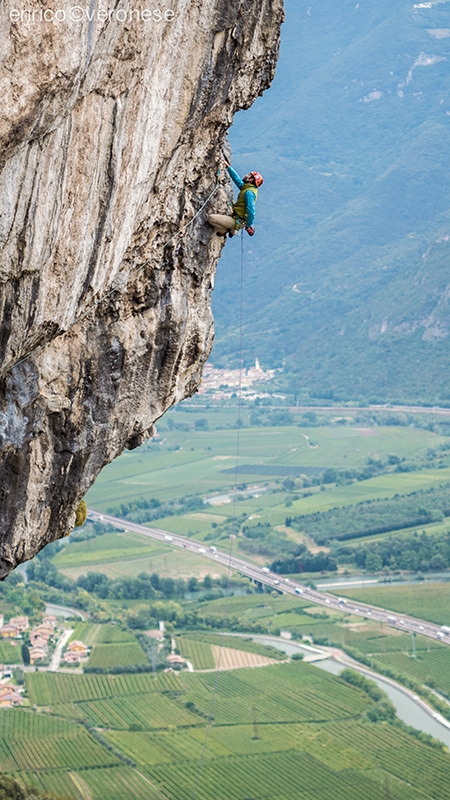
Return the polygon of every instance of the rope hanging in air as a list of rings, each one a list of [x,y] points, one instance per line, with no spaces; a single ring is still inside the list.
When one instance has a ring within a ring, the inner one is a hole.
[[[243,231],[240,232],[241,242],[240,277],[240,313],[239,328],[240,332],[239,343],[239,374],[238,397],[238,411],[236,445],[235,471],[233,497],[232,528],[228,556],[227,579],[224,613],[222,619],[221,636],[216,668],[213,691],[205,736],[196,777],[196,780],[191,800],[196,800],[198,790],[206,752],[207,744],[214,717],[214,710],[218,685],[218,679],[224,642],[225,627],[228,617],[228,606],[230,583],[231,568],[233,553],[233,545],[237,530],[237,494],[239,467],[242,396],[243,354],[243,288],[244,266],[244,240]]]

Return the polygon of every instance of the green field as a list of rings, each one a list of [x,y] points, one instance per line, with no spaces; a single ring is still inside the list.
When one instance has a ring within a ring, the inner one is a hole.
[[[0,663],[7,664],[22,664],[21,651],[20,644],[15,646],[8,642],[0,640]]]
[[[177,642],[181,640],[183,643],[187,641],[197,645],[202,644],[221,646],[225,648],[229,648],[252,653],[278,660],[282,660],[286,658],[285,654],[274,648],[259,643],[249,638],[245,638],[226,634],[222,637],[221,634],[217,634],[205,632],[190,632],[183,635],[183,637],[177,638]]]
[[[154,542],[137,534],[129,532],[115,532],[110,534],[106,534],[81,542],[71,542],[69,537],[65,546],[53,559],[54,565],[61,569],[73,566],[77,567],[87,565],[94,567],[105,561],[113,562],[139,558],[148,555],[154,555],[171,550],[167,546],[158,542]]]
[[[202,557],[190,552],[183,552],[164,543],[154,542],[148,538],[132,532],[123,533],[118,531],[80,542],[72,542],[68,538],[64,548],[52,559],[55,566],[65,575],[74,580],[90,571],[102,572],[112,579],[137,576],[140,572],[158,572],[168,577],[187,578],[193,575],[200,577],[210,573],[215,578],[227,573],[226,567],[206,561]],[[173,518],[184,526],[185,518]],[[207,529],[211,529],[208,522]]]
[[[432,488],[450,482],[450,469],[430,470],[416,472],[386,474],[366,480],[341,486],[329,485],[322,491],[313,487],[310,494],[290,501],[291,505],[287,508],[285,504],[286,493],[262,494],[258,497],[238,500],[236,507],[239,515],[244,514],[261,522],[267,522],[274,526],[284,525],[286,516],[290,517],[327,511],[335,507],[344,507],[368,500],[387,499],[392,498],[397,494],[404,494]],[[190,514],[182,516],[165,517],[154,520],[151,524],[164,530],[182,535],[194,534],[197,539],[204,539],[206,535],[213,533],[212,523],[233,518],[233,502],[223,505],[206,505],[201,514]],[[434,532],[440,532],[446,526],[438,525]],[[291,530],[290,536],[298,540],[298,535]],[[160,562],[161,556],[150,560]],[[100,504],[92,503],[93,507],[100,508]],[[151,496],[142,491],[140,496]],[[208,516],[211,521],[208,525]],[[391,535],[387,533],[382,536]]]
[[[341,507],[346,508],[365,501],[386,499],[439,486],[450,481],[450,467],[386,473],[372,478],[339,485],[330,484],[287,492],[282,489],[280,475],[299,477],[299,470],[322,470],[332,467],[339,469],[363,469],[369,459],[387,461],[388,456],[393,455],[400,459],[414,459],[424,465],[430,451],[436,453],[448,439],[428,430],[409,427],[380,427],[364,428],[334,425],[309,428],[286,426],[242,429],[240,437],[240,470],[238,480],[251,485],[259,496],[250,497],[238,492],[238,503],[231,502],[234,477],[235,433],[232,429],[215,430],[212,422],[209,430],[166,430],[160,444],[148,443],[138,450],[125,454],[106,467],[88,494],[86,501],[98,510],[111,509],[127,523],[120,506],[134,500],[155,498],[164,505],[164,515],[147,523],[172,533],[214,542],[218,548],[228,547],[228,531],[219,526],[238,515],[238,527],[246,517],[276,527],[282,526],[288,537],[298,543],[304,543],[314,552],[317,546],[301,533],[301,521],[293,527],[284,527],[287,517],[293,518]],[[141,571],[154,572],[175,578],[186,578],[194,574],[202,578],[211,571],[210,566],[193,554],[170,552],[170,548],[159,544],[151,545],[137,535],[126,533],[119,547],[113,535],[68,546],[53,561],[65,576],[75,580],[90,569],[101,571],[111,579],[137,576]],[[228,497],[230,502],[215,504],[206,503],[199,511],[167,516],[167,504],[194,493],[205,498]],[[271,556],[245,554],[248,560],[261,565],[271,563]],[[223,419],[217,409],[207,409],[213,418],[230,421],[230,410],[224,410]],[[429,525],[430,533],[441,533],[446,530],[445,522]],[[182,415],[192,428],[198,412],[185,411]],[[211,574],[216,578],[224,574],[222,567],[216,567]],[[244,552],[239,538],[235,548]],[[392,533],[388,532],[373,538],[389,537]]]
[[[253,669],[242,669],[226,672],[112,676],[30,673],[25,677],[31,702],[48,707],[52,714],[14,709],[0,714],[2,768],[26,784],[61,792],[78,800],[145,800],[191,800],[194,790],[198,800],[245,800],[251,798],[290,800],[368,800],[450,800],[448,777],[449,754],[426,746],[394,726],[366,721],[363,714],[375,704],[366,694],[327,673],[300,662]],[[98,728],[101,741],[93,740],[82,724],[66,721],[71,704],[79,712],[79,719]],[[206,743],[205,734],[214,692],[213,723]],[[103,741],[113,748],[109,751],[101,745]],[[121,753],[128,765],[118,758]]]
[[[76,624],[74,631],[69,641],[80,640],[89,646],[96,644],[110,644],[117,643],[136,642],[136,638],[134,634],[113,624],[93,624],[85,622],[81,622]]]
[[[435,689],[449,695],[450,657],[450,647],[420,635],[415,637],[414,646],[418,657],[416,661],[412,659],[413,643],[409,633],[394,629],[370,619],[362,619],[345,612],[326,613],[321,607],[308,605],[307,601],[291,597],[274,597],[258,594],[241,597],[223,598],[198,605],[206,617],[222,618],[226,605],[229,623],[236,617],[243,621],[250,632],[255,624],[262,626],[262,631],[270,634],[285,630],[290,632],[294,638],[311,637],[319,644],[334,645],[372,659],[374,668],[377,663],[384,668],[392,664],[392,669],[400,675],[422,682],[431,682]],[[437,584],[433,607],[447,606],[447,591],[440,593],[439,588],[447,584]],[[189,634],[190,637],[205,641],[220,643],[219,635],[199,632]],[[346,595],[369,601],[365,593],[379,590],[350,590]],[[370,602],[383,605],[380,599],[371,596]],[[397,589],[402,591],[403,587],[386,587],[387,591]],[[225,646],[234,638],[226,636],[224,640]],[[394,604],[386,601],[386,607],[395,608]],[[427,589],[422,584],[410,588]]]
[[[112,644],[94,644],[88,663],[89,667],[99,667],[107,669],[118,666],[129,666],[148,663],[147,657],[139,643],[135,640],[130,642],[124,642]]]
[[[177,648],[182,656],[187,659],[192,663],[195,670],[214,669],[215,663],[210,644],[202,641],[196,641],[191,638],[179,635],[176,639]]]
[[[375,670],[379,664],[382,668],[392,670],[399,675],[411,678],[421,684],[434,687],[446,696],[450,698],[450,655],[448,647],[442,646],[438,648],[432,648],[429,652],[423,649],[417,652],[415,659],[410,652],[398,652],[387,655],[374,657],[373,663]]]
[[[4,772],[39,770],[60,770],[75,767],[95,767],[108,766],[120,763],[117,759],[94,739],[82,726],[50,717],[50,716],[20,709],[2,710],[0,714],[0,761]]]
[[[98,675],[94,674],[78,675],[73,675],[62,673],[26,673],[26,686],[32,705],[45,706],[56,704],[77,703],[92,700],[113,698],[117,696],[125,696],[154,691],[165,687],[166,681],[170,677],[170,688],[176,691],[178,687],[182,687],[177,676],[159,676],[156,681],[151,674]]]
[[[234,467],[237,434],[230,430],[196,431],[185,432],[176,430],[167,432],[159,449],[153,447],[125,453],[104,469],[87,496],[88,504],[99,510],[140,497],[149,498],[155,496],[161,501],[173,499],[195,492],[206,494],[221,491],[233,485],[234,476],[222,470]],[[289,475],[289,468],[352,468],[360,466],[370,457],[384,458],[393,453],[400,457],[413,458],[423,455],[430,447],[438,447],[445,439],[429,431],[412,428],[376,428],[364,429],[349,427],[300,428],[296,426],[241,429],[240,434],[240,464],[258,466],[257,472],[241,474],[242,480],[267,480],[279,474],[278,469],[284,467]],[[268,469],[265,474],[258,471],[263,466]]]
[[[339,592],[350,598],[403,613],[442,625],[450,625],[450,583],[432,583],[427,581],[426,583],[417,583],[412,585],[380,586],[355,589],[343,589]]]

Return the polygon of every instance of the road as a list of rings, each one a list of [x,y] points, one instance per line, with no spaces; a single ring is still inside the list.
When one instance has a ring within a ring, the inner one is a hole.
[[[363,412],[396,414],[395,412],[417,414],[428,414],[450,416],[450,408],[436,407],[438,406],[430,407],[413,406],[405,405],[370,405],[368,406],[295,406],[289,407],[293,413],[298,412],[304,413],[309,411],[326,412],[343,415],[347,412],[356,413]]]
[[[345,416],[345,412],[354,413],[362,412],[395,414],[397,412],[415,414],[426,414],[450,416],[450,408],[434,406],[390,405],[346,406],[329,406],[321,405],[299,406],[288,406],[287,405],[265,405],[265,409],[272,410],[288,409],[294,413],[304,413],[309,411],[330,413]],[[186,406],[199,409],[209,407],[208,403],[200,403],[196,401],[190,404],[186,402]]]
[[[283,593],[301,597],[312,603],[379,621],[404,632],[420,634],[450,645],[450,633],[444,633],[438,625],[430,622],[371,605],[341,598],[316,589],[312,589],[263,568],[251,564],[237,557],[223,553],[200,542],[161,530],[118,518],[108,514],[89,510],[87,517],[93,521],[100,521],[155,539],[169,543],[173,546],[188,550],[214,562],[219,563],[269,587]],[[450,609],[448,623],[450,627]]]
[[[73,629],[67,629],[61,636],[52,655],[52,656],[48,670],[51,671],[58,671],[62,655],[62,651],[66,643],[67,643],[74,631]]]

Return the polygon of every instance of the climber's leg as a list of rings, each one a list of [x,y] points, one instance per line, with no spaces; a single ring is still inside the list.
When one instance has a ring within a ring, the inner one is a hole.
[[[236,232],[236,225],[235,221],[233,217],[227,215],[217,214],[209,214],[208,219],[209,223],[216,229],[219,235],[225,235],[228,231],[232,237]]]

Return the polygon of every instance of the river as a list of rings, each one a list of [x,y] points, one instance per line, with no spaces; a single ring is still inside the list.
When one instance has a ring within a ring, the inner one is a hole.
[[[421,705],[420,697],[416,699],[398,684],[393,685],[389,680],[371,670],[369,671],[364,667],[353,664],[344,664],[331,657],[311,662],[312,666],[325,670],[335,675],[339,675],[345,667],[349,667],[364,674],[376,683],[382,691],[386,693],[396,709],[397,716],[406,724],[433,736],[444,744],[450,749],[450,723],[444,720],[440,721],[433,716],[438,712],[428,711]],[[305,656],[315,653],[326,652],[315,647],[309,647],[292,641],[270,636],[246,634],[237,634],[246,638],[250,638],[263,644],[273,646],[290,656],[297,652],[302,652]]]
[[[379,586],[416,585],[420,583],[450,582],[450,570],[432,573],[427,574],[423,581],[418,581],[414,574],[406,577],[393,575],[389,576],[365,573],[361,575],[333,576],[326,578],[318,578],[315,582],[318,589],[328,590],[335,588],[362,588],[375,585]],[[300,580],[300,575],[295,577]]]
[[[82,620],[86,620],[88,617],[88,613],[74,609],[69,607],[57,605],[51,603],[47,603],[45,607],[45,613],[51,615],[64,617],[62,618],[66,619],[76,617],[80,618]]]

